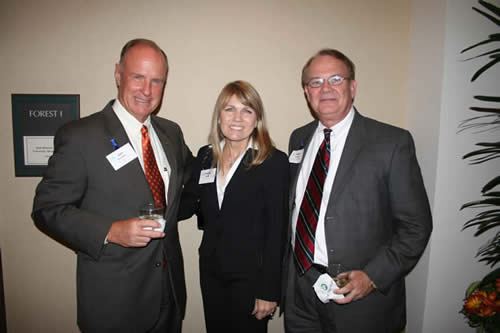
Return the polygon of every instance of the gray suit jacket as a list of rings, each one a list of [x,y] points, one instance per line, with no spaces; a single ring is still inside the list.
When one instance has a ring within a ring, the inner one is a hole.
[[[345,327],[348,332],[366,331],[373,332],[398,332],[406,326],[404,277],[416,264],[427,244],[432,228],[432,220],[428,201],[420,171],[416,158],[413,140],[409,132],[362,116],[356,111],[344,148],[334,182],[325,217],[325,232],[329,263],[340,263],[352,270],[363,270],[377,286],[377,290],[361,300],[345,305],[329,303],[340,327]],[[293,131],[289,144],[289,152],[308,146],[313,133],[317,126],[317,120]],[[291,164],[290,208],[293,212],[297,178],[301,164]],[[290,259],[292,251],[287,251]]]
[[[114,139],[121,147],[129,142],[126,132],[112,109],[110,102],[102,111],[68,124],[59,129],[55,138],[55,150],[44,176],[37,188],[34,201],[32,217],[39,228],[77,252],[77,277],[78,323],[82,331],[109,332],[135,332],[144,331],[152,326],[158,317],[161,298],[161,264],[164,252],[167,257],[169,278],[173,291],[179,318],[184,316],[186,297],[183,262],[177,227],[177,214],[186,166],[192,160],[192,155],[185,143],[179,126],[170,121],[152,115],[151,122],[162,144],[171,167],[166,217],[165,238],[153,240],[144,248],[125,248],[115,244],[103,244],[112,222],[137,216],[140,205],[154,200],[138,158],[115,171],[105,157],[115,150],[110,140]]]

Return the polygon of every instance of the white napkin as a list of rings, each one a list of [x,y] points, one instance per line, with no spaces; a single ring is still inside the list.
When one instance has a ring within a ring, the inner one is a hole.
[[[163,232],[165,228],[166,220],[163,218],[159,219],[155,219],[154,221],[156,221],[160,223],[161,225],[160,227],[154,228],[154,231],[159,231]],[[144,230],[153,230],[153,228],[151,227],[143,227]]]
[[[341,299],[345,296],[341,294],[336,294],[333,292],[335,289],[339,289],[335,281],[331,278],[329,274],[325,273],[320,275],[313,287],[318,297],[323,303],[327,303],[335,299]]]

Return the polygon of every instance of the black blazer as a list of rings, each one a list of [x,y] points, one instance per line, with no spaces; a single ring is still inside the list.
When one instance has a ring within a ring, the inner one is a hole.
[[[158,317],[162,292],[161,267],[164,252],[167,256],[169,273],[179,318],[184,316],[186,297],[183,262],[177,226],[177,213],[182,186],[185,180],[186,165],[192,160],[192,155],[185,143],[179,125],[167,120],[152,115],[151,122],[161,142],[171,168],[168,196],[165,232],[166,236],[162,239],[153,240],[144,248],[126,248],[110,243],[104,246],[104,241],[111,224],[115,221],[137,216],[140,206],[154,200],[138,158],[115,171],[105,157],[114,151],[111,138],[122,147],[129,142],[128,136],[112,108],[110,102],[102,111],[68,124],[59,129],[55,137],[55,151],[50,160],[44,176],[36,190],[32,216],[38,227],[77,252],[77,281],[78,325],[84,331],[115,332],[137,332],[144,331],[153,326]]]
[[[404,327],[406,322],[404,277],[415,265],[426,247],[432,228],[432,217],[419,166],[416,158],[413,140],[408,131],[364,117],[356,111],[348,134],[334,181],[325,216],[325,234],[329,263],[340,263],[350,269],[364,271],[377,286],[377,290],[361,300],[342,306],[334,303],[329,305],[334,309],[340,332],[343,324],[347,327],[345,331],[359,332],[400,332]],[[312,136],[318,124],[316,120],[295,130],[290,137],[289,152],[303,148],[307,150]],[[294,208],[296,186],[301,164],[292,164],[291,168],[290,207]],[[288,257],[292,260],[291,251],[287,251]],[[366,321],[358,319],[363,317],[371,319]],[[289,238],[286,245],[291,248]]]
[[[215,182],[198,185],[201,170],[211,168],[212,152],[208,145],[199,150],[191,179],[184,189],[180,211],[180,219],[186,219],[196,212],[199,220],[199,226],[204,230],[202,242],[199,249],[200,261],[211,260],[225,276],[243,275],[256,280],[256,298],[271,301],[278,301],[280,296],[280,266],[288,216],[288,163],[286,154],[276,149],[262,164],[250,168],[246,166],[254,151],[249,148],[226,188],[222,205],[219,210],[216,186]]]

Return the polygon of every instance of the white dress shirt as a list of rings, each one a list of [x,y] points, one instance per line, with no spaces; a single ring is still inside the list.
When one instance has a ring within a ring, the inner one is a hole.
[[[216,184],[218,200],[219,206],[219,210],[221,207],[223,202],[225,190],[231,179],[233,175],[237,169],[241,161],[248,149],[252,148],[253,144],[252,138],[250,138],[246,150],[242,152],[240,156],[234,162],[224,180],[222,180],[221,168],[218,162],[217,169],[217,177]],[[222,141],[220,145],[222,153],[226,141]]]
[[[329,129],[333,130],[330,135],[330,163],[326,179],[324,184],[321,204],[315,236],[315,240],[314,263],[319,264],[324,266],[328,266],[328,259],[325,234],[325,228],[324,221],[330,195],[335,177],[348,133],[354,117],[354,110],[352,106],[350,110],[344,119]],[[303,157],[303,162],[298,176],[295,197],[295,207],[292,214],[292,236],[291,240],[293,248],[295,245],[295,233],[298,216],[310,173],[320,146],[323,141],[325,136],[323,131],[326,127],[319,121],[318,125],[314,133]]]
[[[144,124],[148,128],[148,132],[157,164],[165,186],[165,202],[168,202],[168,193],[169,177],[171,169],[160,141],[151,123],[150,115],[143,124],[141,123],[121,105],[121,104],[117,98],[112,106],[115,113],[123,126],[136,153],[144,172],[144,165],[142,147],[142,136],[141,129]]]

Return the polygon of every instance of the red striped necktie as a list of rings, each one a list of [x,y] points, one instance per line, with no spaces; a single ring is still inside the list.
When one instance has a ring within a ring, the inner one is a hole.
[[[302,275],[311,267],[314,261],[315,239],[315,235],[321,204],[324,184],[328,171],[330,159],[330,129],[324,129],[324,139],[318,151],[308,180],[307,185],[301,205],[296,226],[295,247],[294,256],[297,272]]]

